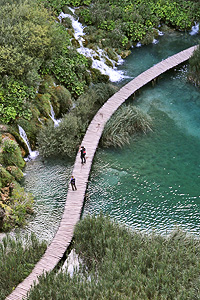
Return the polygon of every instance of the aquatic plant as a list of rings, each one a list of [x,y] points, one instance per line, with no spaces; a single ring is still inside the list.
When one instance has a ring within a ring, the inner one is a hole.
[[[195,85],[200,86],[200,44],[195,51],[194,50],[193,54],[189,60],[188,80],[195,84]]]
[[[121,147],[129,143],[131,137],[134,133],[139,132],[147,133],[147,131],[151,130],[152,121],[149,115],[145,113],[136,107],[132,105],[124,105],[117,110],[117,111],[107,123],[104,129],[102,137],[100,143],[103,147],[108,147],[112,146],[117,147]]]
[[[4,300],[7,295],[9,295],[15,287],[27,277],[33,268],[36,263],[43,254],[46,249],[46,244],[44,241],[40,242],[33,233],[31,236],[27,236],[22,240],[19,236],[13,237],[13,238],[7,235],[4,237],[0,243],[0,271],[1,269],[0,276],[0,300]]]
[[[200,274],[200,247],[199,240],[195,240],[192,236],[188,236],[179,230],[173,232],[169,237],[165,238],[155,234],[147,235],[132,231],[102,215],[96,216],[85,216],[76,226],[74,237],[74,247],[76,252],[83,261],[83,265],[80,265],[79,271],[75,272],[72,279],[67,272],[51,273],[41,277],[39,284],[32,289],[28,296],[28,300],[38,300],[42,295],[42,299],[55,299],[59,300],[64,299],[118,299],[161,299],[198,299],[199,294]]]

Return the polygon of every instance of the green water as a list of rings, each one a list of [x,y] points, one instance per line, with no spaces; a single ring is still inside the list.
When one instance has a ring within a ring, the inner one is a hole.
[[[151,85],[142,90],[133,102],[130,98],[129,102],[140,107],[151,114],[153,121],[153,131],[146,135],[139,135],[133,139],[130,145],[122,149],[98,149],[94,162],[89,183],[84,211],[84,215],[88,213],[97,213],[101,211],[109,214],[112,218],[124,223],[133,228],[148,231],[156,230],[161,233],[172,230],[173,226],[178,225],[191,232],[198,233],[200,205],[199,192],[199,166],[200,134],[199,130],[200,102],[200,94],[199,90],[187,83],[185,77],[186,67],[182,66],[181,69],[161,77],[154,89]],[[50,241],[58,228],[65,204],[68,184],[73,166],[73,162],[56,158],[44,161],[38,156],[35,160],[28,162],[25,170],[24,185],[27,191],[32,192],[35,199],[34,207],[35,213],[28,221],[27,227],[20,229],[21,234],[35,232],[39,238]],[[189,47],[197,43],[198,36],[192,37],[187,34],[175,33],[160,37],[158,44],[154,44],[139,48],[134,48],[132,53],[119,68],[124,71],[127,78],[123,81],[116,84],[122,86],[140,73],[166,57]]]
[[[200,227],[200,99],[200,90],[186,82],[186,74],[187,66],[185,65],[160,77],[155,87],[149,85],[138,93],[134,101],[130,99],[128,102],[139,107],[150,114],[153,120],[153,131],[146,135],[140,134],[132,138],[131,144],[121,149],[99,149],[95,157],[87,193],[87,198],[84,209],[84,214],[102,212],[109,215],[114,219],[127,225],[134,229],[138,229],[145,232],[155,232],[163,234],[170,233],[176,226],[198,236]],[[145,62],[160,60],[162,45],[151,45],[152,52],[147,54],[148,58],[144,55],[145,48],[136,49],[136,54],[128,58],[128,64],[133,67],[137,65],[136,55],[141,66]],[[173,53],[177,52],[186,36],[174,44]],[[170,39],[163,48],[164,58],[168,46]],[[138,57],[140,49],[144,59]],[[130,68],[126,74],[130,74]],[[136,75],[139,70],[135,70]]]
[[[28,162],[24,171],[24,186],[27,191],[32,193],[34,197],[34,215],[30,217],[25,227],[18,230],[22,235],[28,233],[34,232],[39,239],[43,239],[50,242],[58,228],[61,219],[67,195],[68,183],[70,179],[72,168],[72,163],[67,160],[56,158],[52,159],[44,160],[38,157],[36,159]]]

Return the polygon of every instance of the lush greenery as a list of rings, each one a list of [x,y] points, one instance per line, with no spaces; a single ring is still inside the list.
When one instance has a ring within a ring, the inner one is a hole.
[[[1,191],[0,194],[0,231],[6,231],[13,227],[18,226],[24,225],[26,216],[33,213],[32,205],[33,201],[33,197],[28,193],[26,193],[19,183],[23,177],[22,169],[26,163],[22,157],[22,154],[18,144],[12,136],[5,136],[0,143],[0,187]]]
[[[195,84],[195,85],[200,86],[200,46],[198,46],[196,50],[194,52],[192,56],[189,61],[189,66],[188,77],[189,81],[190,81]]]
[[[88,65],[87,59],[73,50],[70,40],[70,36],[63,26],[59,23],[55,21],[55,16],[49,11],[36,1],[19,1],[3,1],[0,13],[0,28],[1,32],[0,39],[0,77],[1,81],[0,90],[0,115],[2,123],[9,123],[19,117],[23,117],[26,119],[30,119],[32,115],[30,108],[35,96],[36,89],[42,81],[44,74],[53,75],[58,82],[63,84],[75,96],[80,95],[86,86],[86,77]]]
[[[87,216],[76,226],[74,238],[75,238],[74,247],[76,252],[83,263],[79,271],[71,279],[68,273],[62,272],[56,275],[52,273],[42,277],[39,285],[32,290],[28,298],[30,300],[46,299],[50,300],[73,299],[127,299],[136,300],[141,299],[150,300],[177,299],[182,300],[199,298],[200,270],[200,246],[199,241],[191,237],[187,237],[184,233],[177,231],[167,238],[154,235],[146,236],[136,232],[132,232],[125,228],[113,222],[108,218],[103,216],[91,217]]]
[[[85,93],[78,98],[77,103],[75,108],[68,113],[64,115],[61,121],[57,127],[56,127],[50,122],[40,130],[38,137],[39,152],[45,157],[53,155],[62,155],[70,157],[74,157],[89,124],[95,114],[103,103],[116,92],[116,88],[113,85],[104,83],[99,83],[94,85]]]
[[[151,117],[146,113],[135,107],[131,105],[124,105],[117,110],[117,111],[107,123],[104,130],[101,140],[101,146],[108,147],[112,146],[117,147],[121,147],[130,142],[130,137],[137,132],[141,132],[145,133],[151,129]]]
[[[53,7],[59,11],[67,6],[81,7],[75,11],[80,17],[81,22],[87,25],[85,31],[87,35],[83,38],[88,40],[88,43],[94,43],[104,47],[125,48],[129,47],[135,42],[140,41],[145,44],[151,42],[156,35],[156,29],[163,22],[168,25],[181,30],[189,30],[195,21],[199,21],[200,17],[200,5],[198,1],[194,0],[187,1],[185,0],[169,0],[165,1],[161,0],[152,0],[148,1],[142,0],[129,0],[125,1],[119,0],[112,1],[96,0],[65,0],[61,1],[51,0],[50,1],[42,0],[41,1]]]
[[[0,276],[0,300],[4,300],[6,296],[10,294],[15,287],[26,278],[34,267],[36,263],[43,254],[46,249],[46,242],[39,242],[33,233],[29,238],[28,236],[23,240],[18,237],[12,238],[6,235],[0,243],[0,271],[1,269]]]

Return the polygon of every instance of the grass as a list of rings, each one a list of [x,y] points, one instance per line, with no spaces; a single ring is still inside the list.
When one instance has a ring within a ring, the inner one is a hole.
[[[114,223],[107,217],[99,216],[87,216],[76,226],[74,248],[83,262],[79,272],[76,272],[72,278],[65,272],[61,272],[56,275],[53,273],[41,277],[40,282],[29,294],[28,300],[49,299],[47,300],[82,299],[104,299],[157,300],[172,300],[199,299],[200,293],[200,242],[191,237],[187,236],[182,232],[176,231],[167,238],[162,237],[158,235],[145,235],[130,231],[126,228]]]
[[[147,133],[151,129],[152,121],[149,115],[145,113],[136,107],[131,105],[124,105],[120,108],[119,108],[109,121],[107,123],[104,129],[103,134],[101,140],[101,145],[104,147],[111,147],[109,146],[117,147],[121,147],[127,144],[129,144],[131,136],[136,133],[139,132]]]
[[[39,242],[35,235],[33,233],[29,238],[28,235],[24,241],[18,237],[12,238],[7,235],[3,238],[2,242],[0,242],[0,300],[4,300],[6,296],[10,294],[15,287],[27,277],[34,267],[36,263],[44,253],[46,249],[46,242]]]

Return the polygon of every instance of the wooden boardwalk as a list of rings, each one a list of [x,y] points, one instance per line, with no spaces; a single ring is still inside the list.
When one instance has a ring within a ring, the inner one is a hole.
[[[76,179],[77,191],[72,191],[69,186],[67,197],[61,222],[58,230],[43,256],[35,266],[31,274],[21,283],[15,289],[5,300],[18,300],[26,298],[27,293],[34,282],[38,283],[38,277],[44,273],[53,270],[63,256],[66,250],[70,244],[72,239],[75,226],[80,219],[81,214],[90,171],[94,155],[96,150],[105,125],[106,123],[112,115],[124,101],[136,91],[161,74],[189,59],[193,52],[197,46],[194,46],[168,58],[155,65],[146,71],[142,73],[123,87],[106,102],[100,109],[94,117],[89,126],[82,142],[86,149],[87,153],[87,160],[86,164],[82,165],[80,159],[80,153],[77,154],[74,166],[73,173]]]

